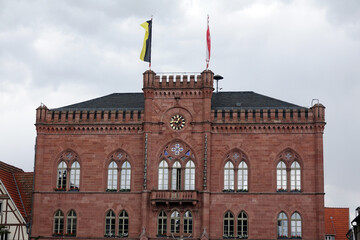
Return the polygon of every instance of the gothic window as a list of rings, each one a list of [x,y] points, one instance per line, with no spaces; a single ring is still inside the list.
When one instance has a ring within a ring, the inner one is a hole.
[[[76,212],[73,210],[72,210],[68,213],[67,217],[66,222],[67,220],[67,234],[74,235],[74,236],[76,235],[77,223],[77,219]]]
[[[174,190],[180,190],[181,188],[181,166],[179,162],[177,161],[173,164],[172,171],[172,185],[171,189]]]
[[[127,161],[126,161],[122,164],[121,175],[121,189],[128,190],[130,190],[131,176],[131,166],[129,162]]]
[[[224,190],[234,190],[234,166],[231,161],[227,161],[224,168]]]
[[[129,218],[127,213],[124,209],[119,215],[119,230],[118,235],[121,237],[127,237],[128,235]]]
[[[287,177],[286,166],[284,162],[282,161],[280,161],[277,166],[277,190],[280,191],[286,191],[287,189]]]
[[[113,211],[111,210],[109,210],[106,215],[105,222],[105,236],[110,237],[116,236],[115,235],[115,215]]]
[[[61,161],[58,166],[57,171],[57,188],[62,190],[66,190],[67,174],[67,164],[63,161]]]
[[[278,237],[288,237],[288,219],[285,213],[283,212],[281,212],[278,216],[278,225],[277,223],[278,229]]]
[[[226,211],[223,221],[223,233],[224,237],[234,237],[234,218],[233,214],[229,211],[227,213]]]
[[[184,215],[184,233],[189,234],[193,233],[192,232],[193,224],[193,220],[192,215],[190,211],[186,211]]]
[[[186,165],[185,170],[185,190],[195,190],[195,166],[193,161],[189,160]]]
[[[166,161],[164,160],[160,162],[158,170],[158,189],[161,190],[167,190],[168,188],[168,165]]]
[[[117,165],[115,161],[113,161],[109,164],[108,169],[108,180],[107,189],[112,190],[117,190],[117,176],[118,172]]]
[[[71,165],[70,176],[70,189],[74,189],[78,190],[79,189],[80,175],[80,164],[76,161]]]
[[[291,217],[291,237],[295,237],[299,238],[303,235],[302,234],[301,217],[299,213],[295,212]]]
[[[167,231],[167,216],[165,212],[163,211],[161,211],[158,216],[158,235],[166,235]]]
[[[301,189],[301,168],[298,162],[296,161],[294,161],[291,166],[291,185],[291,191],[300,191]]]
[[[180,232],[180,215],[178,211],[174,211],[171,215],[171,221],[170,225],[171,229],[171,233],[175,233],[175,234]]]
[[[238,190],[248,190],[248,169],[247,165],[245,161],[241,161],[238,167]]]
[[[60,210],[56,211],[56,212],[54,216],[54,228],[53,230],[54,234],[58,235],[62,235],[63,234],[64,224],[64,216],[62,211]]]
[[[237,234],[238,238],[245,239],[248,237],[248,221],[247,214],[243,211],[238,215],[237,224]]]

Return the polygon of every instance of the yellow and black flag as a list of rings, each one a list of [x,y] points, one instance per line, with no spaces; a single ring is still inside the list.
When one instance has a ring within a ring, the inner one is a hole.
[[[143,61],[151,63],[151,48],[152,30],[152,19],[150,20],[145,22],[140,25],[146,30],[144,39],[143,46],[140,56],[140,59]]]

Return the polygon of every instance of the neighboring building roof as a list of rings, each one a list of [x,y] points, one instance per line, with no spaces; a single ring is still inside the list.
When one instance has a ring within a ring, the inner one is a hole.
[[[31,211],[32,192],[33,178],[33,172],[25,172],[22,170],[2,162],[0,162],[0,179],[3,183],[6,189],[20,212],[26,221],[30,217]]]
[[[226,92],[214,93],[212,97],[212,109],[284,109],[305,109],[305,108],[297,105],[259,94],[252,92]],[[53,109],[52,110],[66,111],[83,110],[114,110],[118,109],[125,110],[140,110],[144,109],[144,97],[143,93],[114,93],[109,95],[70,105]]]
[[[326,206],[325,211],[325,235],[334,235],[336,236],[336,240],[347,240],[346,234],[347,234],[349,227],[349,208],[327,208]]]

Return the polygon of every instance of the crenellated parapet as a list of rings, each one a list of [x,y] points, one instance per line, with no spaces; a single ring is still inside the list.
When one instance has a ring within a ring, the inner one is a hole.
[[[314,132],[323,132],[325,124],[325,107],[319,103],[310,108],[279,109],[220,109],[212,110],[211,112],[212,132],[258,132],[260,133],[284,132],[305,132],[309,133]]]
[[[116,124],[141,124],[143,120],[144,115],[143,110],[55,110],[49,109],[44,105],[37,108],[36,119],[37,124],[43,123],[50,124]]]
[[[179,97],[183,96],[190,97],[203,97],[205,94],[205,97],[211,97],[213,89],[213,77],[214,75],[212,71],[206,70],[201,73],[190,73],[192,74],[185,73],[181,74],[175,73],[165,73],[157,74],[151,70],[149,70],[143,73],[143,89],[145,98],[151,98],[155,97],[160,98]]]

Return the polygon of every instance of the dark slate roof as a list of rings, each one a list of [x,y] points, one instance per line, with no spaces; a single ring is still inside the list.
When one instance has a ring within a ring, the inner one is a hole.
[[[303,109],[303,107],[273,98],[266,96],[250,91],[244,92],[224,92],[214,93],[212,97],[212,109]]]
[[[282,109],[303,109],[303,107],[293,104],[252,92],[221,92],[219,93],[214,93],[212,97],[212,109]],[[52,109],[53,110],[69,111],[78,110],[128,110],[140,110],[144,109],[144,98],[143,93],[114,93],[109,95],[97,98],[83,102],[58,108]]]

